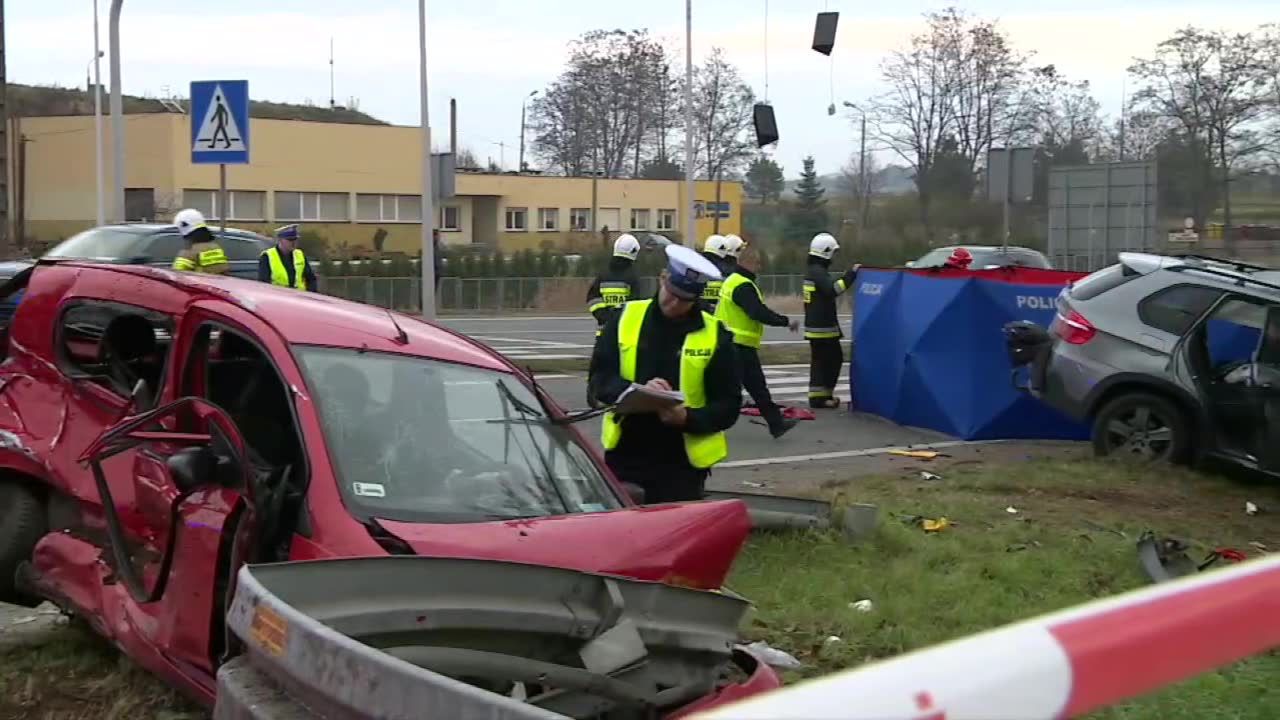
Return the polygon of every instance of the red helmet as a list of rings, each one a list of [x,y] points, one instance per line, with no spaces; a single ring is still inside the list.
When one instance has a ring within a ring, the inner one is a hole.
[[[973,259],[971,253],[962,247],[954,250],[950,257],[946,260],[945,264],[950,267],[954,267],[963,269],[967,269]]]

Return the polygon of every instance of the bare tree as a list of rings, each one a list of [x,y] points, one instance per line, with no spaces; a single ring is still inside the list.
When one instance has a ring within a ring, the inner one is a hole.
[[[694,89],[694,107],[695,135],[694,139],[695,173],[708,179],[720,178],[737,172],[742,164],[752,155],[755,145],[748,132],[753,126],[754,93],[748,84],[743,81],[738,70],[726,60],[721,49],[714,47],[704,63],[695,70]]]
[[[955,135],[959,151],[969,160],[971,172],[975,172],[989,150],[998,142],[1007,143],[1014,133],[1033,122],[1035,107],[1023,86],[1024,58],[1013,51],[1008,38],[994,22],[973,19],[953,7],[930,16],[929,22],[936,27],[948,57],[948,71],[954,78],[954,94]]]
[[[1243,161],[1256,157],[1266,144],[1259,127],[1271,100],[1260,36],[1207,31],[1188,27],[1157,45],[1153,58],[1137,60],[1128,70],[1142,85],[1134,100],[1142,107],[1174,122],[1197,156],[1202,159],[1200,175],[1204,188],[1216,184],[1220,191],[1228,249],[1232,248],[1230,185],[1232,174]],[[1194,208],[1197,221],[1204,223],[1207,207]]]
[[[1111,161],[1147,161],[1155,157],[1159,147],[1168,137],[1172,128],[1172,123],[1165,117],[1143,110],[1133,111],[1127,109],[1120,117],[1116,118],[1100,139],[1097,152],[1099,158]]]
[[[1267,146],[1268,161],[1274,171],[1280,171],[1280,23],[1272,23],[1262,27],[1259,32],[1260,39],[1258,45],[1261,52],[1259,59],[1267,87],[1268,103],[1266,110],[1268,121],[1264,136]]]

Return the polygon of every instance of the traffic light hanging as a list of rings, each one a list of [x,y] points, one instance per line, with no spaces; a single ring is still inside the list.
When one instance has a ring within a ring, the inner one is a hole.
[[[774,111],[771,105],[764,103],[757,103],[753,109],[753,119],[758,148],[775,143],[779,140],[779,136],[775,119]]]
[[[830,55],[834,47],[839,12],[823,12],[817,14],[812,49],[824,55]]]

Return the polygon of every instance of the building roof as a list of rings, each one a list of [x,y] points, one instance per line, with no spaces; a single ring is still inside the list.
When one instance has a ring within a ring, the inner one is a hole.
[[[335,347],[394,353],[466,364],[496,370],[510,370],[510,366],[495,352],[453,331],[416,317],[313,292],[303,292],[237,277],[178,272],[156,267],[109,265],[79,262],[57,264],[143,277],[163,282],[183,290],[231,302],[253,314],[274,328],[289,343]],[[408,339],[407,343],[398,343],[401,328]]]

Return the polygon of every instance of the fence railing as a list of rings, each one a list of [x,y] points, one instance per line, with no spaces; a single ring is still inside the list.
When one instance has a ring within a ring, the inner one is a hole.
[[[592,282],[592,278],[561,277],[470,278],[444,277],[439,282],[436,297],[438,310],[479,312],[538,311],[568,312],[585,311],[586,295]],[[421,279],[417,277],[333,277],[321,276],[318,281],[322,293],[372,305],[408,312],[418,312],[421,307]],[[802,291],[803,277],[799,275],[762,275],[756,280],[765,296],[799,295]],[[641,278],[636,294],[641,297],[652,295],[656,289],[656,277]]]

